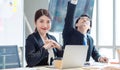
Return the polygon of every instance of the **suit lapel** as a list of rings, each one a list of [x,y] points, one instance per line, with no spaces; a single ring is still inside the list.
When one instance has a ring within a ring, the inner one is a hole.
[[[38,32],[37,32],[33,35],[35,35],[35,38],[37,43],[39,47],[42,47],[44,45],[43,41]]]

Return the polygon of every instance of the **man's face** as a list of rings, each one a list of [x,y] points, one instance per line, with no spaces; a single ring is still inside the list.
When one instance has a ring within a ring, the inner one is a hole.
[[[76,28],[77,26],[78,30],[83,30],[88,31],[86,30],[90,29],[90,19],[88,17],[84,16],[82,18],[81,16],[79,20],[77,24],[76,22]]]

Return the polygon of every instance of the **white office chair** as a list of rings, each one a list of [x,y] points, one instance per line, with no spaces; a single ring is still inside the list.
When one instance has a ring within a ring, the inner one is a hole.
[[[10,45],[6,46],[0,46],[0,69],[11,68],[16,68],[21,66],[20,63],[20,61],[18,53],[17,45]]]

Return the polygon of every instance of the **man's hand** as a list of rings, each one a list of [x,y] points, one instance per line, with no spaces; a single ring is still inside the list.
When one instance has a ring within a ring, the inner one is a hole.
[[[99,60],[99,62],[106,63],[108,63],[108,58],[106,57],[100,57]]]
[[[78,2],[78,0],[71,0],[72,5],[73,4],[77,4]]]

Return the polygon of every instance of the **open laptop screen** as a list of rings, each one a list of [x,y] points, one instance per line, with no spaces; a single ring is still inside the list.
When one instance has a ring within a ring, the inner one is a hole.
[[[83,66],[86,60],[86,59],[87,54],[88,46],[82,45],[66,45],[63,56],[62,63],[62,67],[60,68],[74,68],[72,67],[76,68],[74,67],[79,67]]]

